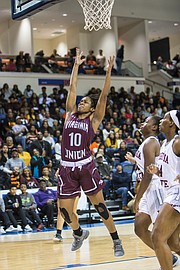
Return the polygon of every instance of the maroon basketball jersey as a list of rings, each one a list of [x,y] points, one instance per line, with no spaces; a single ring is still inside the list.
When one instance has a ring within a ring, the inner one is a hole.
[[[62,141],[61,153],[63,162],[64,161],[68,161],[75,162],[80,161],[87,158],[91,156],[91,153],[89,147],[95,134],[94,133],[90,119],[90,117],[88,117],[84,119],[80,119],[77,117],[77,113],[73,113],[70,117],[66,122],[63,128]]]

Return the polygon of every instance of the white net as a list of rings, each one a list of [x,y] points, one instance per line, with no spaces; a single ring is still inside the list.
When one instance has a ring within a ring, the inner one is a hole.
[[[104,28],[107,29],[111,29],[110,21],[112,9],[114,2],[114,0],[77,0],[81,6],[82,7],[85,18],[85,24],[84,29],[87,30],[92,31],[93,29],[96,31],[97,31]]]

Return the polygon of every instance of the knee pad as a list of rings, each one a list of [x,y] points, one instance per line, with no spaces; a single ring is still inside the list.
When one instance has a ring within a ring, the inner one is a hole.
[[[71,222],[72,224],[72,222],[68,213],[66,209],[64,208],[60,208],[61,215],[62,215],[65,221],[66,222],[70,224]]]
[[[96,210],[103,219],[107,220],[109,217],[109,213],[107,209],[106,205],[102,204],[104,203],[99,203],[98,205],[94,205],[94,206]]]

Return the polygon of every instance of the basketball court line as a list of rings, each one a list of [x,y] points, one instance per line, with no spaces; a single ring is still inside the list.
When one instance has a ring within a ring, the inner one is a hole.
[[[109,265],[119,263],[129,262],[134,261],[147,259],[156,258],[155,256],[140,256],[136,258],[122,260],[114,261],[104,262],[93,264],[72,264],[64,266],[61,266],[57,268],[53,268],[52,270],[70,269],[77,269],[77,267],[93,267],[103,265]]]

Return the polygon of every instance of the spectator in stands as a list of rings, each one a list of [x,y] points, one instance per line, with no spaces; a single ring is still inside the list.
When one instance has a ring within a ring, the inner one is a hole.
[[[49,133],[52,135],[53,135],[53,129],[50,125],[49,127],[48,119],[44,119],[42,122],[41,129],[41,131],[43,134],[46,129],[48,132]],[[53,123],[54,119],[53,119],[52,124],[53,126]]]
[[[173,109],[180,109],[180,94],[179,87],[175,87],[175,89],[173,95],[173,102],[172,103]]]
[[[168,74],[174,77],[176,72],[176,69],[174,64],[173,61],[169,60],[168,59],[167,65],[166,63],[165,68]]]
[[[39,184],[39,190],[34,195],[37,205],[38,209],[39,207],[41,211],[44,215],[47,215],[48,220],[47,227],[50,228],[54,227],[54,211],[56,207],[57,198],[56,197],[56,191],[51,190],[53,189],[48,189],[46,188],[46,184],[44,180],[41,180]]]
[[[13,148],[12,151],[12,158],[8,159],[6,163],[5,162],[5,167],[10,170],[13,171],[14,167],[18,167],[20,169],[20,173],[26,166],[24,160],[18,157],[18,155],[17,148]]]
[[[22,97],[22,93],[19,89],[17,84],[14,84],[12,89],[12,93],[15,93],[17,97],[17,98],[21,98]]]
[[[96,57],[96,61],[99,69],[99,67],[103,69],[104,69],[106,60],[106,58],[103,54],[103,50],[101,49],[100,48],[99,53]]]
[[[1,228],[1,233],[11,232],[13,230],[13,226],[11,226],[11,223],[9,218],[5,210],[5,206],[4,201],[1,197],[0,200],[0,221],[4,222],[3,223],[3,227],[4,225],[3,231]]]
[[[95,158],[97,154],[102,154],[103,156],[103,163],[110,164],[112,167],[114,163],[114,158],[110,157],[107,152],[106,149],[105,145],[104,143],[100,143],[99,147],[98,148],[96,155],[95,153]]]
[[[10,57],[9,62],[7,66],[7,71],[11,72],[15,72],[16,70],[16,65],[13,58],[11,58]]]
[[[4,96],[4,99],[8,101],[8,100],[12,93],[12,90],[10,89],[8,84],[6,83],[4,83],[2,89],[1,90],[1,94],[5,95]]]
[[[143,140],[142,136],[139,130],[136,130],[134,133],[133,142],[134,140],[135,147],[138,147],[142,144]]]
[[[15,166],[12,171],[12,173],[10,177],[10,181],[9,186],[13,185],[17,187],[18,189],[20,186],[20,171],[19,167],[17,167]]]
[[[20,50],[19,55],[16,56],[16,70],[19,72],[24,72],[25,70],[25,60],[24,53],[25,52],[21,51]]]
[[[118,49],[116,56],[116,60],[117,70],[117,75],[122,75],[121,68],[124,57],[124,45],[120,45],[122,46]]]
[[[42,96],[45,94],[47,94],[47,89],[44,85],[41,89],[41,92],[38,97],[39,99],[44,97]]]
[[[122,137],[122,129],[121,131],[120,129],[115,132],[115,137],[117,141],[118,145],[117,149],[118,148],[120,148],[120,145],[123,140]]]
[[[113,133],[112,130],[105,141],[106,150],[109,154],[110,152],[110,154],[112,157],[114,153],[118,148],[118,142],[116,138],[115,137],[114,131]]]
[[[96,165],[101,177],[101,178],[105,183],[106,184],[103,190],[104,198],[108,200],[110,199],[110,190],[112,177],[111,173],[111,169],[108,163],[104,163],[103,160],[103,155],[99,153],[96,156]]]
[[[43,135],[43,140],[47,142],[49,142],[49,143],[51,146],[51,150],[53,150],[54,152],[55,142],[53,138],[48,131],[49,130],[44,130]]]
[[[20,184],[26,184],[27,188],[30,189],[39,187],[39,183],[38,182],[32,175],[31,169],[29,168],[24,168],[20,177]]]
[[[47,164],[49,172],[49,179],[52,179],[53,186],[57,186],[58,182],[57,171],[59,168],[59,164],[56,163],[56,160],[52,160],[50,158],[47,162]]]
[[[99,136],[97,135],[95,135],[95,136],[92,143],[90,145],[90,149],[93,156],[95,153],[97,153],[98,148],[101,142],[101,140]]]
[[[27,188],[26,184],[21,184],[20,188],[22,193],[23,194],[20,194],[21,199],[22,203],[22,208],[24,211],[27,219],[31,221],[31,226],[34,230],[35,227],[37,230],[41,230],[45,227],[44,226],[41,219],[40,218],[38,213],[37,212],[37,205],[33,195],[32,194],[27,192]]]
[[[94,54],[94,51],[93,50],[89,50],[89,53],[86,58],[86,63],[88,63],[88,61],[95,61],[96,63],[96,58]]]
[[[54,179],[49,176],[49,169],[47,165],[43,167],[42,170],[42,176],[38,179],[39,183],[41,180],[44,180],[46,184],[47,188],[48,187],[54,186]]]
[[[128,211],[130,209],[127,206],[127,200],[128,196],[129,184],[131,180],[128,174],[129,173],[123,172],[122,164],[117,164],[116,166],[116,170],[113,174],[112,177],[112,181],[114,189],[116,193],[117,194],[122,196],[122,210]]]
[[[24,162],[27,167],[31,165],[30,164],[31,157],[29,153],[30,152],[25,151],[24,152],[21,144],[18,144],[17,146],[17,150],[19,158],[22,158],[20,159],[24,160]]]
[[[159,56],[156,63],[157,70],[164,69],[164,65],[163,60],[161,56]]]
[[[56,161],[58,161],[57,165],[58,164],[60,164],[61,158],[61,147],[62,139],[62,135],[59,135],[57,143],[55,143],[55,148],[54,149],[55,153],[55,157]]]
[[[7,161],[10,157],[8,148],[7,144],[4,144],[0,153],[1,153],[2,157],[1,155],[1,165],[3,165],[4,166]]]
[[[126,160],[125,156],[127,152],[131,152],[130,151],[127,147],[127,143],[126,145],[125,141],[122,141],[120,145],[120,148],[119,149],[115,151],[114,156],[115,158],[116,156],[116,160],[118,157],[119,163],[125,162],[123,161],[127,161]]]
[[[32,231],[31,227],[29,226],[24,212],[22,208],[22,202],[20,197],[21,196],[16,194],[17,188],[16,186],[12,185],[9,190],[9,192],[5,195],[4,199],[6,212],[7,213],[10,220],[15,228],[17,228],[18,231],[22,231],[22,229],[28,231]],[[18,218],[20,218],[21,222],[21,226],[19,225],[18,224]]]
[[[104,75],[105,73],[105,69],[104,71],[106,60],[106,58],[103,54],[103,50],[101,49],[100,48],[99,53],[96,57],[97,69],[95,73],[96,74],[100,75]]]
[[[36,65],[44,63],[44,52],[45,51],[42,50],[38,51],[35,55],[35,64],[38,64]]]
[[[102,131],[103,135],[103,138],[104,142],[105,142],[111,130],[111,126],[110,122],[107,122],[105,125],[105,126]]]
[[[14,133],[16,143],[18,143],[22,144],[23,149],[25,150],[26,148],[26,135],[28,131],[27,127],[21,123],[22,118],[20,117],[22,116],[17,116],[16,119],[16,124],[12,127],[13,135]]]
[[[24,95],[26,98],[29,103],[30,101],[30,100],[34,92],[34,91],[31,87],[31,85],[27,85],[24,91]]]
[[[130,96],[134,102],[136,99],[135,87],[133,86],[130,87],[130,93],[129,91]]]
[[[6,144],[8,148],[8,156],[11,157],[12,155],[12,149],[17,147],[14,146],[16,146],[14,142],[12,137],[10,136],[8,136],[5,141]]]
[[[43,152],[44,154],[45,155],[41,156],[39,150],[37,149],[33,149],[33,154],[30,162],[31,164],[31,168],[33,177],[37,179],[39,179],[42,175],[42,170],[43,166],[45,166],[46,165],[45,152]]]
[[[41,120],[39,115],[36,111],[35,113],[35,117],[34,124],[38,132],[41,128],[42,124],[42,120]]]
[[[26,140],[27,148],[29,148],[32,142],[36,140],[37,140],[38,136],[37,135],[37,129],[35,125],[33,124],[29,126],[28,130],[29,130],[26,136]]]
[[[52,103],[52,99],[49,97],[48,97],[46,93],[43,93],[42,97],[39,98],[39,104],[44,108],[49,108],[51,103]]]
[[[25,64],[24,62],[24,67],[26,72],[31,72],[32,68],[32,61],[31,57],[29,53],[25,53],[24,58]]]
[[[29,150],[32,157],[33,153],[33,149],[38,149],[41,156],[45,156],[45,155],[49,158],[53,157],[52,156],[51,145],[50,146],[49,142],[43,140],[43,136],[42,132],[38,132],[37,137],[38,135],[38,139],[33,141],[31,144]]]

